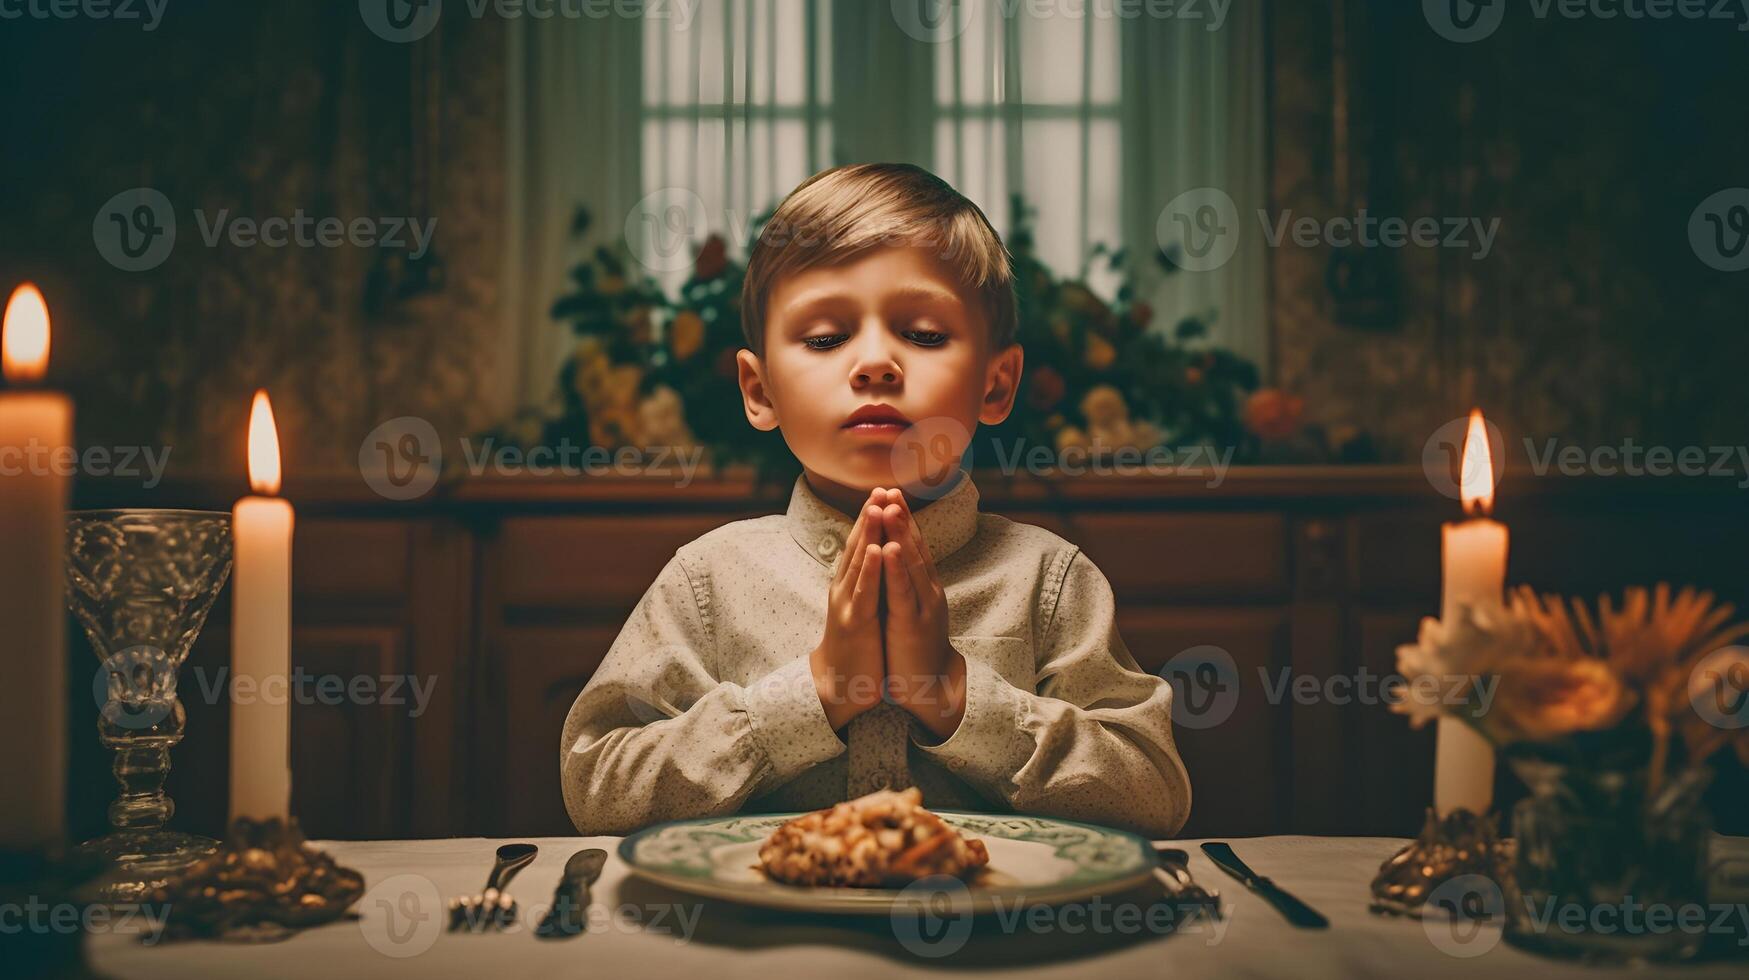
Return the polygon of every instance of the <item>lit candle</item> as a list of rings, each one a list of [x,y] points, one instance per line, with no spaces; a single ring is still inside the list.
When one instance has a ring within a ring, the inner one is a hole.
[[[50,337],[47,305],[35,285],[23,284],[10,295],[0,327],[0,364],[9,390],[0,391],[0,646],[4,647],[5,676],[0,681],[0,738],[6,745],[0,771],[0,850],[23,850],[58,844],[63,831],[65,797],[66,717],[64,546],[72,437],[72,403],[64,395],[34,387],[46,376]]]
[[[1467,519],[1443,526],[1441,619],[1450,623],[1460,604],[1500,603],[1503,595],[1508,548],[1508,532],[1504,525],[1489,518],[1495,489],[1492,456],[1480,410],[1472,410],[1462,458],[1461,494]],[[1442,817],[1460,808],[1484,815],[1491,804],[1494,775],[1494,752],[1487,740],[1464,722],[1450,717],[1440,717],[1437,729],[1434,803],[1437,814]]]
[[[233,511],[234,538],[230,798],[230,818],[245,816],[259,820],[290,815],[289,715],[292,506],[278,496],[281,480],[280,450],[271,408],[265,391],[257,391],[251,409],[248,436],[248,468],[253,495],[239,500]]]

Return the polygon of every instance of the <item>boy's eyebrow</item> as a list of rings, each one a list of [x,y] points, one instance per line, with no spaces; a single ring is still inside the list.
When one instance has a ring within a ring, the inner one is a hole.
[[[906,285],[895,288],[883,298],[892,301],[959,305],[961,301],[959,296],[952,292],[936,287],[921,285]],[[844,301],[846,297],[840,292],[827,289],[804,294],[788,304],[791,315],[808,312],[817,307],[825,306]]]

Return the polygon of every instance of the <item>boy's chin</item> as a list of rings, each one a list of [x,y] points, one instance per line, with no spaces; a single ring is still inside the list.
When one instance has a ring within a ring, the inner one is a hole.
[[[896,476],[895,485],[900,486],[909,497],[927,501],[939,498],[958,486],[960,469],[957,463],[951,467],[920,474],[901,474]]]
[[[927,499],[939,497],[955,485],[960,466],[956,460],[951,466],[937,467],[925,472],[915,469],[899,471],[892,467],[886,467],[854,470],[816,469],[815,472],[840,486],[866,494],[876,488],[901,488],[909,497]]]

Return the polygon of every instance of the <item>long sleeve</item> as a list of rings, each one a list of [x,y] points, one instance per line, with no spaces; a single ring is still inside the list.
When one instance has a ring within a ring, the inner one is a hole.
[[[986,793],[1003,799],[1017,812],[1084,820],[1130,829],[1156,839],[1175,835],[1188,817],[1191,797],[1188,775],[1177,752],[1171,726],[1172,690],[1167,681],[1141,671],[1117,632],[1113,592],[1103,573],[1077,549],[1070,556],[1040,640],[1036,692],[1016,688],[991,667],[967,658],[965,705],[961,723],[949,738],[934,745],[915,735],[919,748]]]
[[[805,655],[746,685],[719,680],[713,671],[716,662],[707,569],[689,567],[682,553],[676,553],[642,597],[601,664],[568,713],[561,737],[561,778],[567,811],[581,834],[623,834],[663,820],[723,815],[738,811],[747,799],[764,793],[846,749],[826,718]]]

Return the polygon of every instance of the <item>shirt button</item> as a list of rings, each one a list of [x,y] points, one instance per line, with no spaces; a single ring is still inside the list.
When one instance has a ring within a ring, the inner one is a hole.
[[[826,535],[821,538],[817,546],[818,553],[823,556],[829,558],[837,554],[842,546],[836,537],[831,535]]]

